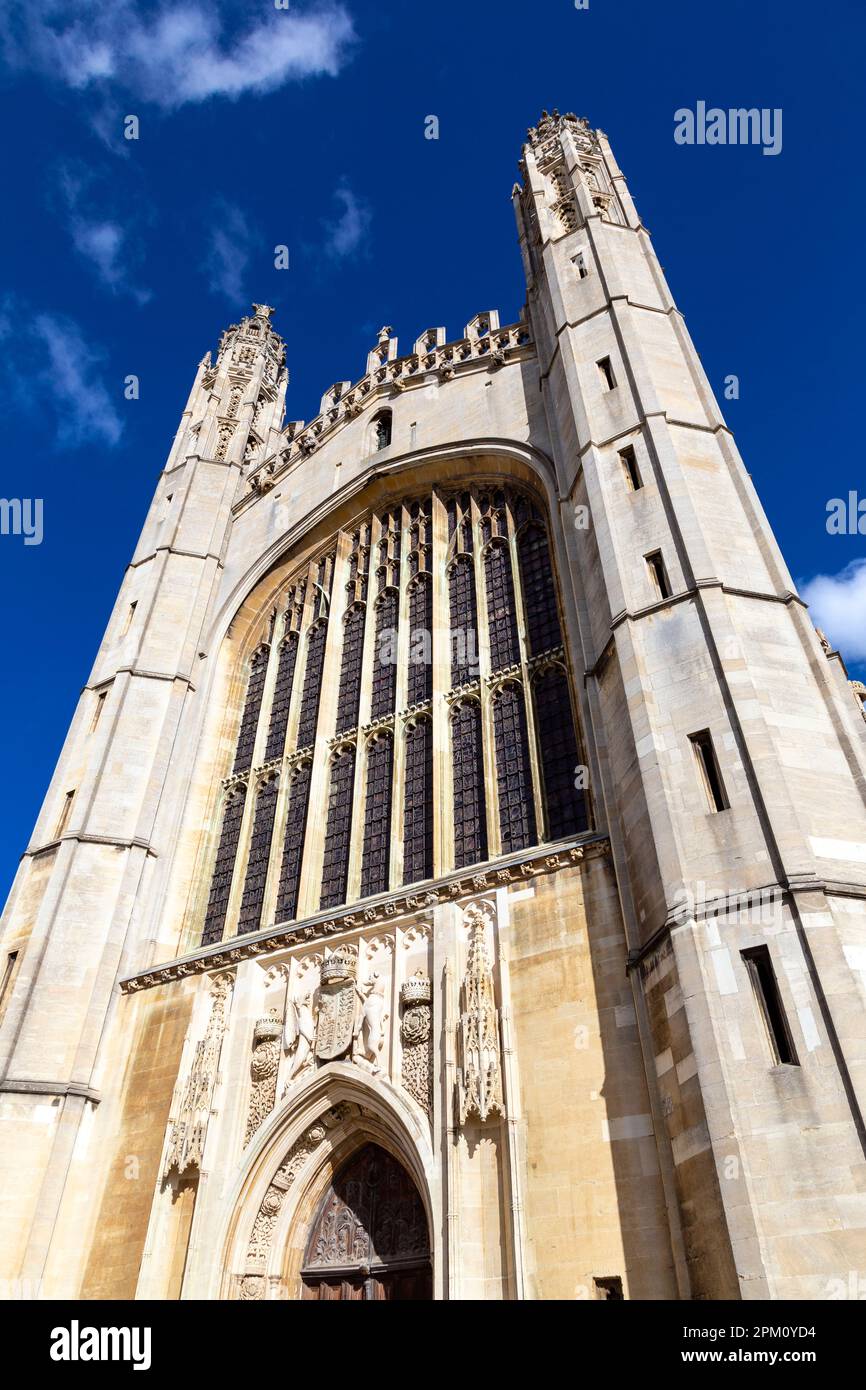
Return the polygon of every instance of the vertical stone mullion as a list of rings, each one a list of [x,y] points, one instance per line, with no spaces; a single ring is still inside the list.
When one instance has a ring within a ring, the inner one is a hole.
[[[403,873],[403,839],[405,804],[405,719],[402,714],[406,707],[408,683],[409,629],[409,600],[407,587],[410,576],[409,564],[411,515],[407,504],[401,504],[400,511],[401,543],[400,552],[397,654],[397,677],[395,685],[391,812],[391,848],[389,872],[389,883],[392,888],[402,883]]]

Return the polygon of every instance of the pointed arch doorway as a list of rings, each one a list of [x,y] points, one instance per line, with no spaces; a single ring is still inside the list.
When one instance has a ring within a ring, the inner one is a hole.
[[[413,1180],[397,1159],[377,1144],[367,1143],[337,1172],[320,1203],[310,1229],[301,1272],[301,1299],[321,1301],[418,1301],[432,1299],[432,1275],[428,1227],[422,1200]]]

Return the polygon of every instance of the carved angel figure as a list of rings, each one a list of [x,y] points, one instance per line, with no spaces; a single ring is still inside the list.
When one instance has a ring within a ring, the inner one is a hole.
[[[297,1000],[289,998],[287,1002],[283,1042],[286,1053],[293,1053],[287,1077],[290,1082],[311,1063],[316,1029],[315,1015],[311,991]]]
[[[384,1025],[388,1017],[385,1007],[384,982],[378,972],[374,972],[365,987],[356,986],[356,1014],[354,1030],[355,1040],[353,1055],[355,1060],[362,1058],[373,1063],[373,1073],[379,1072],[378,1060],[384,1041]]]

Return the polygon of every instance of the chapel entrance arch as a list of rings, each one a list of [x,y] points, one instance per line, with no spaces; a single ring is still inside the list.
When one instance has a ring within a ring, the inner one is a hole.
[[[319,1301],[416,1301],[432,1299],[432,1272],[428,1224],[421,1196],[411,1176],[395,1157],[376,1143],[366,1142],[336,1173],[319,1204],[310,1227],[301,1270],[301,1299]]]

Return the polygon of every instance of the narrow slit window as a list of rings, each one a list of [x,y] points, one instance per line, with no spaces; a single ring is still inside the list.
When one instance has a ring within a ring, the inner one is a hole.
[[[579,278],[583,279],[589,275],[585,252],[581,249],[573,258],[573,262]]]
[[[128,632],[131,626],[134,616],[137,604],[137,600],[130,603],[121,632],[121,637],[125,636]]]
[[[56,830],[56,838],[59,838],[63,833],[68,823],[76,790],[72,789],[66,793]]]
[[[90,733],[94,732],[99,722],[105,703],[107,692],[104,691],[98,694],[96,703],[94,710],[90,727]]]
[[[605,357],[597,362],[599,372],[606,390],[612,390],[616,387],[616,382],[611,361],[609,357]]]
[[[666,599],[670,597],[672,592],[665,564],[660,551],[646,555],[646,561],[653,586],[659,598]]]
[[[711,810],[715,812],[721,811],[729,808],[729,803],[725,790],[712,738],[707,730],[689,736],[694,749],[698,767]]]
[[[629,446],[620,452],[620,458],[628,486],[631,491],[636,491],[641,489],[643,485],[635,453],[633,447]]]
[[[741,955],[749,975],[775,1064],[799,1065],[772,963],[768,946],[759,946],[743,951]]]
[[[18,956],[18,950],[8,953],[5,966],[3,973],[2,983],[0,983],[0,1017],[4,1011],[8,993]]]

